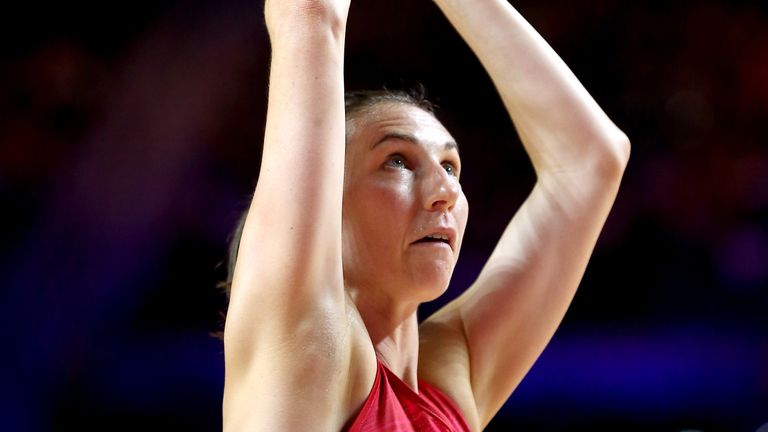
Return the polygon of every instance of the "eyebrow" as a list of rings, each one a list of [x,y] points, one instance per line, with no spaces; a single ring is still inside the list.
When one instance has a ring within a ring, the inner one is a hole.
[[[388,140],[393,139],[400,140],[414,144],[422,144],[420,140],[413,135],[407,133],[397,132],[388,132],[380,139],[374,143],[370,148],[373,149],[382,143]],[[444,149],[446,151],[455,150],[459,153],[459,148],[456,142],[451,140],[444,143]]]

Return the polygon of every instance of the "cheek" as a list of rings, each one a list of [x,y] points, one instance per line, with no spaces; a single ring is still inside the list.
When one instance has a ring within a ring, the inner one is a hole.
[[[457,201],[455,208],[455,215],[458,226],[459,234],[459,246],[461,245],[467,224],[468,220],[469,210],[469,205],[467,200],[463,193],[462,193]]]
[[[407,226],[413,205],[413,192],[409,182],[385,181],[370,181],[363,184],[354,185],[345,195],[344,217],[366,236],[382,237],[395,240],[398,234]]]
[[[458,201],[458,204],[461,205],[460,212],[459,211],[462,229],[466,226],[468,218],[469,212],[469,206],[468,201],[462,191],[462,193]]]
[[[407,223],[407,215],[410,213],[412,205],[412,191],[407,183],[382,182],[372,184],[368,190],[366,196],[361,198],[361,203],[370,219],[376,220],[378,225],[392,230]]]

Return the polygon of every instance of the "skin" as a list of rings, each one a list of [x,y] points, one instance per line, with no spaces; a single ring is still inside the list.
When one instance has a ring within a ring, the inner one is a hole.
[[[537,174],[536,185],[508,225],[476,281],[460,296],[419,325],[415,312],[418,304],[442,294],[453,270],[467,218],[467,204],[452,168],[460,174],[460,162],[449,134],[431,115],[412,107],[389,104],[375,107],[345,127],[343,65],[348,0],[268,0],[264,8],[272,49],[268,112],[259,180],[242,233],[224,336],[226,371],[223,410],[225,431],[272,431],[341,430],[352,421],[372,388],[378,359],[417,393],[419,378],[440,388],[456,403],[474,432],[484,428],[523,378],[555,332],[572,299],[615,198],[630,154],[627,137],[612,123],[553,50],[506,0],[434,0],[439,8],[479,58],[499,92]],[[454,245],[413,243],[439,225],[454,238]]]
[[[420,303],[435,299],[445,291],[458,258],[468,215],[468,204],[459,182],[461,163],[455,140],[433,115],[417,107],[399,103],[387,103],[376,105],[353,118],[347,146],[342,222],[344,278],[345,288],[362,316],[378,357],[393,370],[404,369],[406,364],[400,359],[410,351],[401,346],[403,340],[414,342],[415,338],[393,336],[401,332],[417,334],[415,319],[416,308]],[[443,234],[450,237],[449,243],[417,241],[430,234]],[[408,385],[417,388],[416,368],[410,368],[404,377]]]
[[[405,308],[399,315],[410,315],[417,304],[437,298],[446,289],[457,260],[468,215],[468,204],[459,182],[461,163],[454,139],[434,116],[416,107],[403,104],[389,103],[355,120],[356,126],[347,144],[342,233],[343,237],[344,277],[347,290],[360,302],[369,297],[387,309]],[[453,244],[415,242],[426,236],[441,231],[450,231]]]

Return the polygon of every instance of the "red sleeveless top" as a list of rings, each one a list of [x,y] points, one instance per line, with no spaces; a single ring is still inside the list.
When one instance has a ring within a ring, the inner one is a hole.
[[[470,428],[456,404],[445,394],[435,387],[419,379],[419,393],[417,394],[377,359],[377,371],[373,388],[347,432],[430,432],[434,431],[445,432],[469,432]]]

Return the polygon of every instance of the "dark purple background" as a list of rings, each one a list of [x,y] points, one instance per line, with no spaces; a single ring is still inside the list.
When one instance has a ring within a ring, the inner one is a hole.
[[[0,237],[0,313],[4,329],[0,385],[0,431],[85,430],[220,430],[223,363],[221,343],[207,334],[216,330],[225,300],[213,287],[225,274],[217,264],[224,258],[227,237],[256,181],[263,128],[269,50],[258,2],[117,1],[94,7],[83,2],[10,4],[0,13]],[[514,3],[554,46],[601,105],[633,141],[632,157],[619,195],[573,305],[555,338],[488,430],[551,431],[591,430],[754,431],[768,420],[768,22],[766,2],[524,1]],[[427,0],[353,1],[347,45],[347,81],[350,88],[424,84],[442,109],[441,117],[462,146],[464,188],[472,208],[460,263],[445,302],[471,283],[507,222],[533,185],[533,172],[486,74],[436,8]]]

